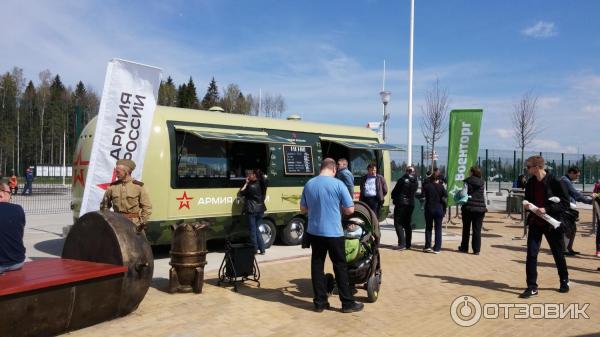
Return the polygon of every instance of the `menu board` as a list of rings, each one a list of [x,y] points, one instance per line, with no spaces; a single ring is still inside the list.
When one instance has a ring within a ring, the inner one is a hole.
[[[314,175],[314,171],[312,153],[312,146],[283,145],[284,159],[284,169],[286,175]]]

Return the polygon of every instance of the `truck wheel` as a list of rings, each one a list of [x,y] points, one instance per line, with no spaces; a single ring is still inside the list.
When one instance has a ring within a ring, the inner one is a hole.
[[[306,224],[304,219],[300,217],[293,217],[288,223],[288,224],[281,229],[281,240],[283,244],[288,245],[297,245],[301,244],[304,234],[305,234]]]
[[[261,233],[265,248],[266,249],[270,248],[276,238],[276,229],[275,224],[271,220],[264,218],[261,222],[258,229]]]

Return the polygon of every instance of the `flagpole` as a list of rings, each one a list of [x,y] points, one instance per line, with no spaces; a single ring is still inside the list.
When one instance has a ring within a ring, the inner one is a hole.
[[[63,186],[65,186],[66,167],[66,133],[64,130],[63,135],[63,168],[62,173],[63,177],[62,182],[63,180]]]
[[[408,111],[408,129],[407,152],[407,165],[412,165],[412,125],[413,103],[413,59],[414,25],[414,0],[411,0],[410,28],[410,36],[409,59],[409,88]]]

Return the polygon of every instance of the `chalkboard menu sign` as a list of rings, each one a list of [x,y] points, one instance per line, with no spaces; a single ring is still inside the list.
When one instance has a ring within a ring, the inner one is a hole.
[[[314,175],[314,171],[312,153],[312,146],[283,145],[284,159],[284,169],[286,175]]]

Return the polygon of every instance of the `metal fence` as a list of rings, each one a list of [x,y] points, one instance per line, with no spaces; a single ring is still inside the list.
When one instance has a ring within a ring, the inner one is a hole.
[[[478,164],[481,168],[486,182],[486,189],[498,189],[511,188],[513,183],[523,171],[520,150],[479,149],[478,156]],[[533,155],[541,155],[545,158],[547,170],[559,176],[566,174],[569,167],[577,166],[582,173],[575,187],[585,191],[591,191],[594,185],[600,177],[600,157],[595,154],[574,154],[551,152],[525,151],[523,155],[524,160]],[[431,168],[431,157],[430,152],[425,146],[415,145],[413,149],[413,164],[421,177],[425,176],[426,171]],[[393,161],[394,179],[398,178],[405,170],[407,159],[407,153],[394,151],[391,156]],[[446,171],[448,151],[447,147],[436,147],[435,151],[438,157],[436,164],[442,172]]]
[[[11,202],[22,206],[28,215],[45,214],[52,214],[67,213],[71,211],[70,207],[71,203],[71,186],[69,185],[42,183],[35,183],[34,181],[32,188],[32,193],[30,194],[22,195],[24,185],[19,184],[19,188],[16,194],[11,197]]]

